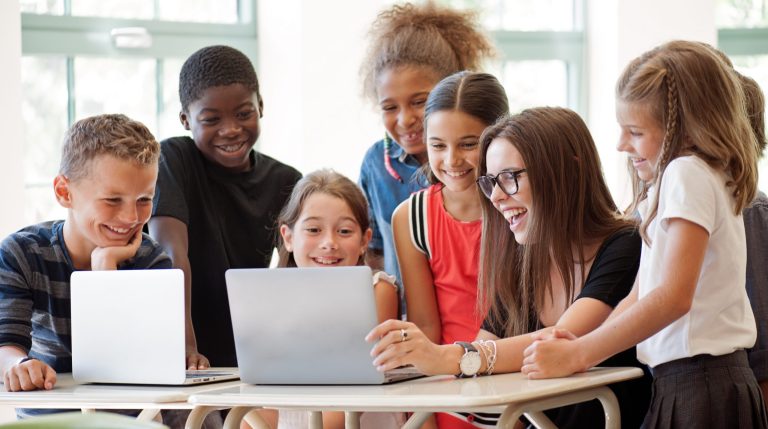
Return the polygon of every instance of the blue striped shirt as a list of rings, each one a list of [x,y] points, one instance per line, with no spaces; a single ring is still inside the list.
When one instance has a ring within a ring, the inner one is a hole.
[[[0,346],[12,345],[27,351],[29,355],[46,363],[58,372],[71,372],[71,332],[70,279],[74,266],[64,243],[63,231],[64,221],[51,221],[27,227],[6,237],[0,245]],[[121,263],[118,269],[172,268],[171,261],[158,244],[145,233],[135,257]]]

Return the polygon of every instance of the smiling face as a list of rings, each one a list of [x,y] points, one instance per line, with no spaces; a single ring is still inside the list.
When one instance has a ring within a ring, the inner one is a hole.
[[[125,246],[149,219],[152,209],[152,203],[158,171],[157,162],[146,165],[139,165],[130,160],[119,159],[111,155],[100,155],[89,162],[86,175],[75,181],[70,181],[63,175],[57,176],[53,184],[57,199],[62,206],[68,209],[69,214],[65,226],[65,240],[72,259],[90,261],[90,253],[97,247]]]
[[[427,135],[428,157],[431,170],[437,179],[452,191],[459,192],[475,187],[475,178],[480,156],[479,139],[487,125],[475,117],[459,111],[437,111],[430,115],[427,122]]]
[[[196,146],[208,160],[225,168],[238,172],[247,171],[250,167],[249,152],[260,135],[260,117],[261,107],[258,100],[258,95],[243,84],[231,84],[231,85],[211,87],[205,90],[202,97],[189,104],[187,112],[181,112],[180,119],[185,129],[190,130]]]
[[[519,244],[527,244],[528,220],[532,211],[532,197],[528,180],[528,173],[524,172],[518,178],[518,192],[511,196],[507,195],[497,184],[494,188],[490,199],[495,208],[500,212],[509,223],[509,227]],[[518,149],[505,138],[498,137],[493,140],[488,147],[486,157],[487,175],[495,175],[505,171],[518,171],[527,167]]]
[[[414,156],[422,162],[426,161],[423,127],[424,110],[429,93],[439,80],[434,72],[422,67],[405,66],[386,69],[379,77],[377,88],[378,101],[382,114],[382,119],[386,130],[390,137],[407,153]]]
[[[366,250],[372,233],[370,229],[363,232],[348,204],[344,200],[328,194],[318,192],[311,195],[304,201],[300,216],[292,228],[287,225],[281,225],[280,229],[285,249],[293,255],[297,267],[352,266],[357,265]]]
[[[663,128],[651,114],[648,108],[635,104],[617,101],[617,120],[621,128],[621,133],[617,149],[628,154],[633,166],[642,180],[647,182],[653,180],[655,173],[665,133]]]

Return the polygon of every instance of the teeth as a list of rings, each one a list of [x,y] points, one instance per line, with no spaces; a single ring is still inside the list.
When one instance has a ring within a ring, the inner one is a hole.
[[[518,216],[527,212],[527,209],[523,208],[512,208],[514,209],[509,209],[504,211],[504,216],[508,221]]]
[[[232,153],[230,152],[235,152],[240,149],[243,145],[243,143],[236,143],[238,144],[229,145],[217,146],[217,148],[225,152]]]
[[[444,173],[451,177],[461,177],[469,173],[472,170],[467,170],[460,172],[456,172],[444,171]]]
[[[337,264],[337,263],[342,260],[340,258],[320,257],[316,257],[312,259],[316,262],[316,263],[326,265],[332,265]]]
[[[125,234],[127,233],[132,229],[128,228],[121,228],[109,226],[106,226],[108,229],[112,231],[121,234]]]

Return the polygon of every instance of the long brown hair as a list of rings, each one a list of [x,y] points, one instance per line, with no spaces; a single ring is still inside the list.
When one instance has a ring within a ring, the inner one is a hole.
[[[525,164],[527,182],[532,198],[532,206],[528,216],[527,244],[521,245],[516,242],[507,222],[487,198],[482,197],[483,223],[480,260],[479,291],[481,308],[487,308],[492,321],[505,328],[505,337],[527,333],[531,322],[536,320],[547,296],[553,296],[550,273],[553,263],[562,277],[569,302],[573,301],[577,284],[585,282],[586,273],[581,269],[581,278],[576,278],[575,264],[583,265],[592,255],[585,255],[584,248],[598,240],[603,240],[614,232],[635,225],[620,214],[605,183],[597,150],[585,122],[574,112],[565,108],[543,107],[525,110],[513,116],[504,118],[486,130],[481,137],[480,175],[487,173],[487,150],[494,139],[504,139],[519,151]]]
[[[305,201],[312,195],[316,193],[323,193],[343,200],[349,207],[363,234],[369,229],[370,225],[367,201],[360,188],[353,182],[345,176],[329,169],[322,169],[310,173],[297,182],[290,197],[281,211],[277,220],[278,230],[283,224],[293,229],[296,223],[301,216]],[[288,252],[285,247],[282,236],[278,233],[278,267],[296,267],[296,263],[292,252]],[[366,254],[362,254],[358,260],[358,265],[362,265]]]
[[[648,183],[643,182],[632,168],[631,172],[635,199],[629,211],[635,211],[641,201],[646,200],[650,183],[660,189],[666,167],[675,158],[687,155],[698,156],[714,169],[726,173],[734,201],[734,213],[739,214],[752,200],[757,190],[757,162],[758,144],[750,125],[742,86],[734,71],[713,48],[699,42],[673,41],[652,49],[630,62],[618,80],[616,90],[617,100],[647,109],[652,118],[666,131],[652,181]],[[651,244],[646,230],[651,221],[656,217],[658,208],[658,192],[650,203],[648,215],[641,221],[640,232],[645,242]]]

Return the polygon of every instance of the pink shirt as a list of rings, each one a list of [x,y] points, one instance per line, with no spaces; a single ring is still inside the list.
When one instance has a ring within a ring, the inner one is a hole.
[[[475,339],[485,316],[477,314],[477,286],[482,220],[463,222],[455,219],[444,209],[442,190],[443,185],[437,184],[425,189],[427,200],[427,233],[430,246],[430,267],[432,272],[441,325],[441,343],[450,344],[456,341],[471,341]]]

